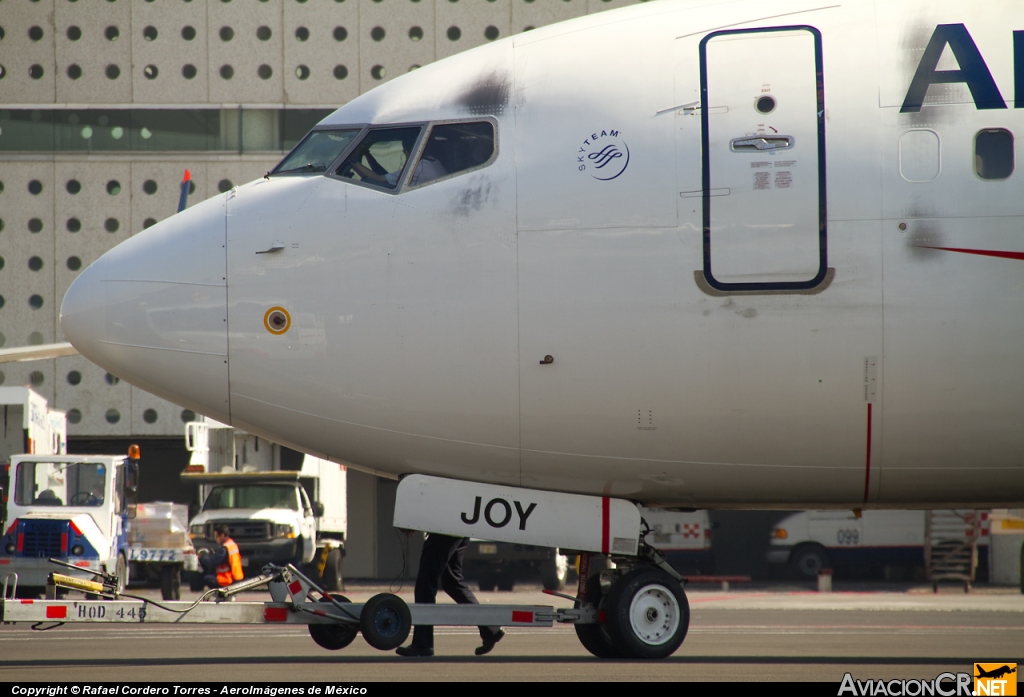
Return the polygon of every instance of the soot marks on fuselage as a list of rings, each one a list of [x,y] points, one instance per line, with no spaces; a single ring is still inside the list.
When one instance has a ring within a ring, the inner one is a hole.
[[[931,125],[948,124],[956,118],[956,110],[951,106],[964,101],[961,90],[966,91],[966,85],[959,83],[932,85],[928,90],[928,96],[924,101],[923,108],[915,111],[901,111],[898,115],[900,125],[905,128],[926,128]],[[921,18],[905,28],[901,35],[901,48],[897,62],[897,71],[905,77],[905,84],[910,85],[913,81],[926,48],[931,40],[935,25],[926,18]],[[967,102],[971,94],[967,91]]]
[[[944,236],[939,225],[933,219],[923,221],[911,221],[908,225],[909,229],[904,233],[907,237],[906,246],[914,259],[922,261],[931,261],[941,257],[941,251],[933,248],[939,248],[947,246]]]
[[[488,181],[482,181],[473,186],[468,187],[457,194],[454,198],[451,208],[452,214],[461,217],[466,217],[472,212],[481,210],[490,199],[491,189],[491,183]]]
[[[502,115],[508,103],[510,91],[510,80],[508,75],[493,73],[472,85],[458,97],[457,104],[471,114],[478,115]]]
[[[958,99],[962,102],[961,98],[947,94],[942,98],[954,103],[945,104],[925,105],[920,111],[899,113],[897,117],[901,128],[928,128],[934,126],[956,124],[962,120],[963,114],[958,112],[957,108],[964,105],[955,103]],[[941,87],[945,93],[960,85],[944,85],[931,89],[930,94],[935,97]]]
[[[735,314],[743,318],[752,319],[757,317],[759,313],[755,308],[740,308],[732,297],[728,297],[721,305],[721,308],[732,311]],[[709,316],[713,310],[707,309],[702,312],[703,316]]]

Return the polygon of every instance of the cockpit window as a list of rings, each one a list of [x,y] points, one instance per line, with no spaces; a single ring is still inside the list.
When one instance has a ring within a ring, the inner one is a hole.
[[[416,126],[371,130],[356,147],[337,170],[339,176],[394,190],[400,181],[410,154],[413,150],[422,128]]]
[[[411,186],[423,185],[441,178],[480,167],[490,160],[494,152],[494,127],[489,121],[437,125],[433,127],[430,136],[410,181]]]
[[[359,133],[361,129],[351,129],[349,130],[323,130],[310,132],[288,156],[273,170],[272,174],[299,173],[315,173],[324,172],[327,168],[343,151]]]

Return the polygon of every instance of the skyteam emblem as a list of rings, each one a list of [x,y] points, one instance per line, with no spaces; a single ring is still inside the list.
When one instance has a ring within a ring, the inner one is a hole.
[[[596,180],[606,181],[616,179],[625,171],[629,164],[630,156],[628,145],[622,139],[618,130],[609,129],[594,132],[583,141],[576,154],[578,171],[587,173]]]

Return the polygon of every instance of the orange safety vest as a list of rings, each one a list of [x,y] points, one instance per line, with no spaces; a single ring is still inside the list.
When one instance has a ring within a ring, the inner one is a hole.
[[[237,544],[229,537],[222,546],[228,551],[228,560],[217,567],[216,574],[218,585],[222,587],[230,585],[235,581],[239,581],[243,579],[244,575],[242,570],[241,557]]]

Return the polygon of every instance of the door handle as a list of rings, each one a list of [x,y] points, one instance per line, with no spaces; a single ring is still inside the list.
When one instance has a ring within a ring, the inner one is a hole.
[[[730,149],[735,152],[754,151],[767,151],[789,149],[793,147],[794,139],[790,136],[781,136],[771,135],[769,136],[762,136],[735,138],[730,141]]]
[[[257,251],[256,254],[265,254],[277,252],[285,249],[284,243],[280,242],[274,242],[268,249],[261,251]]]

